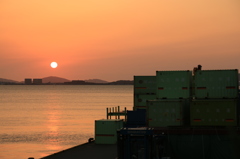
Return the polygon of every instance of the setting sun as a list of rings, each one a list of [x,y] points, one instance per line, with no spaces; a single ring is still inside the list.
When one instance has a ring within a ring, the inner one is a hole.
[[[55,62],[53,62],[49,65],[53,68],[55,68],[59,65]]]

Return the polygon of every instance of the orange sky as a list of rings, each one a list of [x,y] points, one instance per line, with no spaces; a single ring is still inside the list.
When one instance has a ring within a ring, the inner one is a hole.
[[[155,75],[155,70],[188,70],[199,64],[203,65],[203,69],[240,69],[240,0],[154,0],[150,1],[140,0],[89,0],[85,1],[71,0],[0,0],[0,78],[4,78],[22,81],[26,78],[40,78],[50,76],[58,76],[72,80],[97,78],[109,81],[121,80],[132,80],[134,75]],[[60,67],[53,69],[49,66],[52,61],[57,61]]]

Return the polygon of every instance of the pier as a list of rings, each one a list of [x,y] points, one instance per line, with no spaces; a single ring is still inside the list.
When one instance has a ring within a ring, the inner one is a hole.
[[[120,106],[117,107],[107,108],[106,107],[106,111],[107,119],[112,119],[112,116],[115,116],[115,119],[120,119],[120,116],[123,116],[124,117],[124,121],[128,120],[127,119],[127,111],[126,106],[123,111],[120,111]]]

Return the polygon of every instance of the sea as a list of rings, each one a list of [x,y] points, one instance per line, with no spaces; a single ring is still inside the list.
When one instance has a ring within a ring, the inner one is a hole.
[[[88,142],[88,138],[94,138],[94,124],[96,120],[106,119],[106,108],[111,108],[119,106],[122,111],[126,106],[127,110],[132,110],[133,104],[133,85],[0,85],[0,159],[27,159],[30,157],[41,158],[60,151]]]

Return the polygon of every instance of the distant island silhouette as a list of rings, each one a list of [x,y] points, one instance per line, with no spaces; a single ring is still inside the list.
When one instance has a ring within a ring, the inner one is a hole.
[[[121,80],[110,82],[103,80],[99,79],[95,79],[79,80],[71,80],[64,78],[53,76],[48,76],[50,77],[46,77],[39,79],[42,80],[42,85],[49,85],[53,84],[64,85],[133,85],[133,81],[129,80]],[[13,80],[8,79],[0,78],[0,84],[3,85],[22,85],[26,83],[23,81],[20,82]]]
[[[13,80],[8,79],[0,78],[0,84],[3,83],[20,83],[20,82]]]
[[[72,81],[65,78],[58,77],[54,76],[48,76],[50,77],[46,77],[42,78],[42,83],[60,83],[69,82]]]

